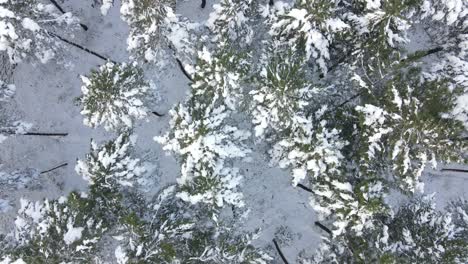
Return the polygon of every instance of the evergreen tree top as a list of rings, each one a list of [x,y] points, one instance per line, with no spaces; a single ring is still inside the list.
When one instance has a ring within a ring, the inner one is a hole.
[[[78,99],[83,108],[81,114],[85,116],[84,124],[93,127],[103,125],[105,129],[109,131],[114,130],[123,130],[132,128],[135,120],[145,118],[148,111],[144,103],[145,99],[150,95],[150,86],[144,77],[143,70],[135,64],[117,64],[108,62],[92,72],[88,77],[84,76],[81,77],[83,84],[81,88],[83,95]]]

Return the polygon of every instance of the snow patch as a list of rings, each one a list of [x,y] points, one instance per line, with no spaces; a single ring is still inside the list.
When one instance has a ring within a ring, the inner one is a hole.
[[[69,245],[76,241],[80,240],[82,236],[82,231],[85,229],[82,227],[74,227],[70,224],[67,225],[68,229],[68,230],[64,235],[63,239],[66,244]]]

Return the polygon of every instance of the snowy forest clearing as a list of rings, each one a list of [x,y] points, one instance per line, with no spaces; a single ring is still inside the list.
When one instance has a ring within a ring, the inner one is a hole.
[[[424,1],[428,10],[416,10],[434,19],[434,31],[441,30],[454,40],[444,46],[417,27],[419,21],[406,22],[387,12],[411,13],[412,6],[390,1],[361,1],[361,13],[342,13],[328,1],[299,0],[295,3],[224,0],[201,7],[199,1],[146,1],[156,7],[144,14],[155,16],[150,22],[133,15],[142,7],[130,0],[99,3],[87,0],[56,2],[78,19],[53,30],[62,46],[53,59],[45,52],[36,58],[20,58],[10,81],[16,87],[13,99],[0,102],[1,118],[26,122],[13,136],[0,131],[5,138],[0,144],[0,246],[6,245],[0,259],[1,264],[67,261],[73,263],[190,263],[283,263],[285,258],[291,263],[355,263],[378,260],[384,263],[405,263],[429,257],[435,263],[468,263],[468,256],[461,253],[450,260],[443,253],[450,243],[444,240],[442,248],[434,241],[434,252],[411,255],[407,251],[421,246],[407,241],[389,241],[388,232],[404,225],[394,219],[414,213],[408,220],[431,217],[446,224],[434,227],[446,239],[468,247],[467,235],[468,219],[458,208],[453,214],[454,224],[434,211],[429,197],[417,198],[421,189],[432,195],[438,210],[445,210],[451,201],[466,197],[467,175],[464,171],[465,142],[439,140],[438,135],[466,136],[466,104],[468,38],[466,17],[468,8],[461,0],[445,6],[437,1]],[[383,41],[366,48],[370,53],[346,50],[346,34],[355,34],[357,46],[367,44],[365,26],[364,18],[372,22],[388,19]],[[412,66],[421,67],[423,84],[406,77]],[[391,132],[397,128],[420,132],[416,141],[424,145],[422,149],[402,132]],[[364,249],[349,242],[364,238],[375,242],[378,252],[369,245]],[[431,127],[432,121],[449,114],[450,125]],[[450,90],[445,88],[425,73],[449,80]],[[320,8],[332,10],[329,18],[314,17]],[[414,192],[416,205],[410,204],[407,211],[397,209],[411,198]],[[429,169],[435,158],[453,162]],[[437,107],[441,104],[455,109],[426,109],[425,100]],[[24,28],[37,33],[34,24],[23,21]],[[0,8],[9,7],[13,0],[0,0]],[[63,135],[36,136],[35,132],[58,133]],[[0,9],[0,23],[10,15]],[[349,61],[341,56],[347,52],[356,58]],[[352,62],[368,59],[368,67]],[[426,96],[411,89],[434,92]],[[44,198],[49,200],[43,205],[33,202]],[[440,53],[440,65],[431,65]],[[444,168],[454,168],[460,171],[440,171]],[[43,2],[28,0],[31,5]]]

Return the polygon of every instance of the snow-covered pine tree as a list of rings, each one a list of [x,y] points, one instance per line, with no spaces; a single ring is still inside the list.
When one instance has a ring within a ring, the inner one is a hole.
[[[93,257],[92,252],[96,251],[96,245],[106,228],[106,224],[100,219],[95,216],[94,203],[93,199],[88,199],[85,194],[81,194],[73,192],[66,197],[62,197],[56,200],[47,200],[35,202],[21,199],[21,207],[15,222],[15,228],[14,233],[17,244],[2,255],[4,263],[74,263],[91,261]],[[20,260],[25,262],[9,262],[8,259],[17,261]]]
[[[125,191],[141,173],[145,171],[139,164],[139,160],[130,157],[131,148],[134,142],[129,134],[124,133],[114,140],[99,147],[92,141],[91,148],[91,153],[86,156],[85,160],[78,160],[76,168],[77,173],[90,183],[88,193],[73,192],[67,196],[54,200],[47,200],[34,202],[23,200],[15,222],[16,228],[14,233],[16,244],[2,254],[2,258],[13,260],[21,259],[27,263],[72,263],[91,262],[96,258],[95,253],[103,250],[99,242],[109,231],[118,229],[120,221],[132,211],[132,204],[126,204],[130,199]]]
[[[371,225],[373,212],[385,211],[386,207],[383,203],[381,194],[382,184],[379,180],[368,177],[362,177],[358,180],[354,179],[356,172],[345,171],[348,165],[344,152],[348,145],[347,141],[343,139],[340,127],[335,124],[334,117],[328,114],[329,110],[327,106],[317,107],[314,102],[320,103],[320,93],[327,93],[326,89],[321,88],[322,84],[313,88],[306,74],[307,70],[300,56],[296,58],[293,52],[278,54],[266,50],[265,57],[271,56],[271,61],[261,68],[261,73],[257,84],[259,88],[252,90],[253,119],[257,136],[263,136],[265,128],[269,135],[267,139],[272,142],[272,147],[269,153],[273,164],[277,164],[282,168],[288,168],[292,170],[293,176],[293,185],[302,184],[308,185],[313,193],[311,203],[321,217],[332,217],[335,221],[333,231],[336,236],[349,231],[360,233],[364,227]]]
[[[345,39],[350,47],[343,60],[352,65],[354,61],[359,61],[363,68],[369,71],[378,68],[385,68],[400,58],[400,51],[403,45],[409,42],[408,31],[412,25],[412,17],[419,6],[419,1],[403,0],[405,1],[382,1],[362,0],[360,1],[354,1],[351,9],[353,13],[345,14],[346,22],[351,25],[350,32],[350,36]],[[350,60],[352,54],[353,60]]]
[[[84,160],[78,160],[75,168],[76,172],[89,182],[89,194],[93,199],[96,206],[102,209],[103,213],[107,210],[114,210],[109,216],[114,217],[118,215],[118,211],[122,209],[120,204],[122,197],[121,192],[127,188],[133,186],[136,178],[146,171],[140,164],[140,160],[131,157],[131,151],[136,138],[127,133],[123,133],[114,140],[110,141],[99,147],[93,140],[91,143],[91,152],[87,154]]]
[[[144,215],[140,217],[134,214],[130,215],[123,220],[122,239],[115,252],[117,263],[197,263],[205,262],[210,263],[242,263],[263,264],[272,259],[266,253],[251,244],[255,236],[249,235],[235,234],[226,226],[212,220],[208,210],[203,205],[191,206],[176,197],[178,191],[176,186],[170,186],[165,188],[157,195],[155,200],[143,211]]]
[[[116,131],[130,129],[133,127],[135,120],[145,118],[147,115],[148,110],[144,104],[150,94],[150,84],[145,80],[143,70],[136,64],[117,64],[109,62],[92,71],[89,77],[83,76],[81,77],[83,84],[81,88],[83,95],[78,99],[82,106],[81,114],[84,115],[84,124],[93,128],[102,125],[108,131]]]
[[[275,42],[279,43],[285,47],[290,45],[294,53],[300,53],[306,61],[313,59],[316,69],[324,73],[328,71],[327,63],[330,58],[330,46],[337,34],[343,34],[351,27],[343,21],[338,15],[341,7],[337,6],[341,3],[339,2],[324,0],[297,0],[293,4],[289,4],[282,2],[277,2],[267,14],[267,23],[270,27],[270,34]]]
[[[464,199],[465,198],[461,198],[457,200],[455,200],[450,202],[446,209],[448,211],[452,214],[454,224],[462,229],[458,236],[459,237],[464,239],[468,238],[468,200]]]
[[[424,61],[430,65],[434,65],[432,72],[439,72],[444,69],[446,77],[448,72],[452,71],[452,78],[454,71],[449,62],[457,64],[454,68],[458,69],[465,56],[463,52],[458,54],[455,50],[459,43],[463,47],[463,28],[467,26],[462,23],[466,15],[467,5],[460,0],[448,1],[435,0],[401,1],[383,1],[362,0],[353,2],[350,6],[345,7],[346,12],[341,15],[350,28],[333,49],[332,55],[336,53],[336,62],[331,66],[335,68],[340,64],[346,63],[362,69],[360,76],[369,78],[374,82],[386,75],[380,72],[403,58],[408,62],[420,61],[424,57],[435,53],[442,54],[443,61]],[[423,36],[428,38],[428,43],[421,49],[412,54],[407,50],[415,50],[411,46],[411,41],[415,38],[414,33],[423,31],[428,35]],[[442,77],[439,73],[434,79]]]
[[[249,92],[252,97],[252,121],[255,126],[255,135],[258,137],[263,137],[272,130],[279,134],[286,133],[291,130],[294,123],[294,119],[305,115],[306,106],[311,99],[314,90],[306,77],[306,71],[303,61],[297,56],[293,56],[293,50],[283,54],[271,52],[267,55],[271,57],[264,67],[262,67],[256,84],[257,88]]]
[[[464,235],[467,231],[466,221],[462,217],[468,212],[467,207],[457,203],[456,207],[449,207],[448,211],[443,212],[436,209],[433,195],[417,198],[404,205],[394,214],[383,215],[379,220],[378,227],[360,237],[356,237],[349,233],[346,242],[341,239],[327,238],[314,258],[314,263],[423,263],[465,263],[468,259],[468,238]],[[301,263],[313,263],[305,259]]]
[[[373,227],[373,215],[387,211],[387,207],[383,201],[385,187],[382,180],[371,175],[361,175],[357,172],[349,169],[351,165],[346,156],[349,142],[342,138],[342,132],[333,126],[331,122],[327,121],[330,117],[325,115],[326,107],[324,107],[314,115],[308,118],[297,116],[289,134],[285,134],[284,138],[274,144],[270,152],[273,161],[282,168],[288,168],[292,170],[294,186],[302,182],[312,190],[311,205],[321,218],[328,218],[333,219],[332,233],[336,236],[349,232],[361,235],[364,229]]]
[[[313,205],[318,211],[337,219],[349,219],[355,212],[361,212],[371,220],[373,212],[384,212],[386,207],[383,202],[384,190],[388,189],[386,171],[381,160],[370,162],[374,166],[371,170],[356,171],[356,168],[364,166],[363,159],[365,153],[355,146],[362,146],[365,151],[369,150],[368,139],[379,141],[379,131],[370,134],[360,130],[356,131],[360,126],[353,109],[348,109],[348,104],[355,103],[352,99],[359,98],[361,105],[355,109],[361,110],[370,98],[378,98],[379,103],[374,104],[381,107],[384,95],[390,95],[388,84],[398,76],[411,76],[393,86],[404,90],[410,86],[414,96],[422,96],[413,100],[427,101],[426,105],[445,105],[439,111],[421,108],[425,113],[421,113],[408,109],[399,114],[414,121],[394,120],[402,126],[412,126],[404,131],[420,131],[421,135],[431,129],[433,134],[430,138],[415,138],[407,133],[388,133],[394,136],[403,135],[409,137],[412,145],[414,175],[419,175],[418,166],[429,161],[433,152],[442,160],[461,156],[466,147],[461,140],[451,141],[461,134],[463,128],[452,116],[460,89],[440,80],[431,82],[424,79],[424,75],[407,67],[431,54],[431,50],[418,52],[401,56],[404,52],[403,45],[409,41],[408,30],[418,18],[415,12],[421,12],[418,1],[354,1],[350,3],[322,1],[296,1],[294,5],[276,3],[272,12],[266,14],[272,29],[270,33],[276,43],[294,43],[295,54],[307,61],[312,53],[314,60],[309,61],[324,71],[328,68],[335,71],[326,79],[318,79],[314,76],[307,76],[311,86],[352,89],[358,88],[350,93],[350,99],[343,102],[332,102],[328,109],[322,110],[325,114],[323,118],[313,118],[321,111],[319,107],[307,107],[294,109],[297,113],[305,112],[303,120],[311,119],[301,125],[296,121],[296,127],[305,127],[285,136],[282,130],[272,136],[286,138],[274,146],[271,152],[282,168],[292,166],[295,185],[310,175],[313,194]],[[313,137],[306,141],[297,131],[305,131],[310,135],[324,133],[329,139],[320,147],[320,139]],[[320,98],[329,93],[330,89],[320,89],[311,101],[322,106]],[[387,168],[398,171],[408,173],[401,162],[394,160]],[[413,180],[405,178],[401,185],[406,185],[406,190],[413,190],[416,184]],[[343,85],[347,80],[341,76],[353,76],[352,80],[360,85]],[[435,91],[424,96],[422,92],[426,85]],[[259,98],[276,98],[273,92],[267,92]],[[342,231],[346,221],[338,221],[339,228],[334,232]],[[267,49],[264,57],[273,57],[276,55]],[[290,80],[300,79],[304,75],[296,74]],[[409,98],[399,98],[410,105]],[[439,135],[448,135],[447,140],[440,138]],[[354,212],[350,215],[342,214],[336,212]],[[352,227],[358,231],[363,225]],[[386,127],[395,128],[395,122]],[[294,123],[290,117],[288,126]],[[341,167],[339,161],[347,161]],[[294,106],[291,99],[288,107]],[[450,146],[446,149],[441,148],[446,144]],[[420,153],[422,149],[431,153]],[[416,115],[410,118],[408,112]],[[313,175],[321,175],[316,180]],[[387,141],[381,145],[389,146]],[[258,104],[254,98],[254,107]],[[425,120],[419,123],[413,120]],[[359,135],[365,135],[365,141]],[[287,114],[287,109],[280,114]],[[323,154],[316,154],[319,149]],[[274,107],[270,114],[276,112]]]
[[[432,46],[439,48],[432,51],[437,50],[436,57],[431,63],[431,68],[425,78],[430,78],[433,80],[443,79],[463,88],[464,94],[457,98],[457,105],[452,113],[453,117],[463,122],[468,129],[468,71],[465,70],[468,68],[468,37],[467,30],[468,26],[466,22],[468,17],[468,4],[464,1],[459,0],[453,1],[425,1],[423,11],[421,17],[421,24],[424,25],[424,29],[431,41]]]
[[[228,164],[232,159],[245,157],[250,151],[244,142],[249,137],[250,133],[232,126],[227,123],[238,102],[238,97],[241,93],[239,83],[245,73],[244,66],[241,60],[237,59],[232,52],[223,50],[216,54],[211,54],[206,48],[198,53],[198,61],[195,71],[194,80],[191,93],[185,103],[178,105],[170,112],[172,116],[171,129],[165,136],[154,138],[159,142],[164,145],[164,149],[178,155],[182,161],[181,177],[177,180],[182,187],[179,195],[183,200],[193,203],[203,202],[219,208],[226,203],[239,206],[243,206],[242,195],[236,191],[242,178],[237,168],[231,168]]]
[[[51,34],[53,29],[66,25],[76,24],[77,20],[69,13],[62,14],[50,3],[46,3],[40,0],[2,0],[0,3],[0,52],[7,52],[11,63],[17,63],[28,57],[34,57],[44,64],[55,56],[60,45],[60,41]]]
[[[146,0],[142,1],[130,0],[122,0],[121,13],[122,19],[130,26],[130,32],[127,40],[128,48],[132,55],[131,58],[134,60],[155,63],[159,63],[165,51],[169,47],[176,50],[172,52],[192,54],[192,51],[189,31],[191,26],[181,20],[174,14],[175,0]]]
[[[398,185],[404,190],[412,192],[419,188],[420,183],[419,179],[428,162],[435,168],[438,161],[449,162],[463,162],[463,155],[467,150],[466,141],[462,139],[465,124],[444,114],[453,112],[457,97],[462,91],[457,87],[451,87],[447,81],[428,81],[420,80],[418,69],[409,69],[407,73],[398,73],[382,85],[382,89],[363,95],[362,105],[355,107],[359,118],[359,134],[361,145],[360,153],[361,157],[360,166],[368,173],[382,171],[386,168],[393,171]]]
[[[384,249],[391,260],[390,254],[395,259],[394,263],[418,263],[422,262],[431,263],[466,263],[468,260],[468,237],[460,237],[460,231],[465,231],[453,221],[453,215],[448,212],[441,212],[436,209],[434,197],[423,197],[414,201],[407,205],[399,209],[392,221],[388,226],[388,235],[382,238],[388,239],[388,245]]]
[[[182,186],[180,196],[185,201],[195,203],[202,202],[211,204],[215,206],[221,206],[225,203],[243,206],[242,195],[236,191],[242,178],[237,169],[226,168],[226,159],[245,157],[249,150],[242,142],[250,135],[246,132],[225,124],[225,120],[228,116],[229,112],[223,105],[210,111],[206,111],[206,115],[196,120],[182,104],[170,111],[173,118],[172,125],[174,130],[163,138],[157,138],[157,141],[165,145],[164,149],[180,155],[182,163],[181,176],[178,181]]]
[[[251,23],[253,22],[253,18],[258,12],[259,7],[257,1],[251,0],[223,0],[213,6],[214,11],[210,15],[209,19],[207,20],[206,24],[211,31],[212,35],[211,41],[220,46],[230,43],[238,47],[244,48],[252,43],[254,35]]]

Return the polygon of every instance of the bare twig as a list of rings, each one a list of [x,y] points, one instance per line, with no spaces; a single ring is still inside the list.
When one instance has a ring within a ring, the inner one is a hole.
[[[317,221],[316,221],[313,223],[323,230],[329,234],[332,235],[332,231],[328,228],[319,222]]]
[[[99,58],[105,61],[110,61],[115,63],[116,62],[102,55],[87,48],[75,43],[60,36],[54,33],[50,32],[51,35],[66,43],[82,50]]]
[[[64,163],[62,164],[57,166],[48,170],[46,170],[39,173],[42,174],[48,173],[60,168],[64,167],[68,165],[68,163]]]
[[[285,257],[278,244],[276,240],[277,239],[274,239],[272,240],[278,253],[285,264],[289,264],[289,263]]]
[[[66,13],[64,9],[59,5],[57,1],[53,0],[50,0],[51,3],[63,14],[65,14]],[[85,25],[81,23],[79,24],[83,29],[83,30],[87,31],[88,29],[89,28]]]

